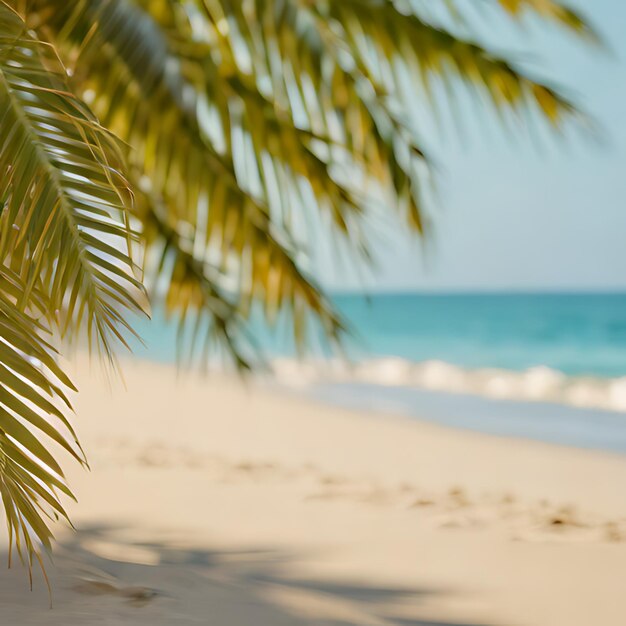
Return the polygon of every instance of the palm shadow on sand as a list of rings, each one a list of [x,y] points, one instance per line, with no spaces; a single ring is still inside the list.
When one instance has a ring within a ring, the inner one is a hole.
[[[422,604],[431,595],[445,596],[446,590],[375,586],[363,583],[306,578],[293,572],[297,555],[270,548],[213,551],[172,545],[166,543],[120,542],[117,528],[93,526],[81,529],[56,547],[54,564],[47,567],[52,586],[53,609],[49,608],[48,593],[44,582],[36,577],[33,591],[29,592],[27,577],[19,564],[11,570],[0,570],[0,599],[1,623],[14,626],[41,624],[69,626],[87,626],[91,624],[150,625],[206,624],[212,626],[487,626],[474,622],[429,620]]]

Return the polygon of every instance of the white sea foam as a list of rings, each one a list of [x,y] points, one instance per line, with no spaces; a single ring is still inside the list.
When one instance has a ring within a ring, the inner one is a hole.
[[[544,366],[533,367],[523,371],[496,369],[466,369],[446,362],[433,360],[417,363],[394,357],[387,357],[367,360],[354,364],[348,364],[337,360],[300,362],[289,359],[276,359],[273,363],[273,371],[279,382],[291,386],[306,386],[320,382],[359,383],[376,385],[412,387],[444,392],[477,395],[491,398],[527,401],[552,402],[579,407],[594,408],[615,411],[626,411],[626,377],[608,379],[567,375]]]

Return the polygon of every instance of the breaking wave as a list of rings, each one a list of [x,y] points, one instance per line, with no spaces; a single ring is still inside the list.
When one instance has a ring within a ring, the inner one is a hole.
[[[524,401],[549,402],[572,406],[626,412],[626,376],[617,378],[601,378],[582,376],[571,376],[544,366],[538,366],[522,371],[489,368],[479,369],[466,369],[446,362],[434,360],[418,362],[392,357],[365,360],[355,364],[347,364],[338,360],[301,362],[291,359],[274,359],[273,372],[279,382],[289,386],[306,386],[318,383],[358,383],[384,386],[412,387],[435,391],[476,395],[491,398]]]

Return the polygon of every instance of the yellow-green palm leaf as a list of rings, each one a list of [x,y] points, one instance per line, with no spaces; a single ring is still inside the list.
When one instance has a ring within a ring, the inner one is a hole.
[[[157,197],[160,204],[166,206],[167,222],[174,231],[192,232],[188,244],[206,251],[211,243],[219,251],[218,272],[240,277],[234,296],[239,304],[257,297],[265,301],[270,310],[287,303],[298,318],[297,328],[303,328],[306,311],[313,310],[331,337],[337,337],[342,325],[320,291],[295,259],[295,245],[287,231],[273,221],[265,189],[255,190],[238,169],[231,153],[222,151],[212,142],[199,117],[199,93],[181,69],[183,61],[169,47],[169,41],[151,16],[133,3],[92,0],[61,6],[46,24],[59,29],[59,36],[72,51],[78,42],[82,42],[76,61],[73,83],[77,90],[94,94],[93,108],[103,122],[129,145],[127,161],[137,180],[142,180],[147,198]],[[170,297],[167,302],[184,320],[189,311],[203,315],[206,309],[185,305],[193,302]],[[153,229],[146,228],[149,242],[175,253],[174,239],[166,241]],[[234,345],[217,325],[218,332],[228,345]],[[171,273],[170,278],[175,288],[179,273]],[[195,259],[203,268],[208,266],[206,258]],[[89,40],[82,41],[89,27]],[[206,273],[200,279],[206,284]]]
[[[49,313],[58,316],[63,331],[86,324],[88,334],[96,346],[111,356],[111,340],[124,338],[121,330],[127,327],[124,310],[141,310],[140,295],[142,287],[133,274],[133,264],[127,251],[134,236],[129,227],[122,194],[127,186],[120,171],[121,162],[116,143],[110,134],[102,128],[84,104],[68,90],[65,71],[52,47],[32,37],[21,19],[4,4],[0,4],[0,169],[0,197],[5,201],[1,216],[0,260],[18,269],[26,285],[20,304],[25,305],[32,287],[38,282],[49,299]]]
[[[506,11],[514,16],[522,16],[528,12],[533,12],[537,14],[541,17],[553,20],[572,30],[576,33],[581,34],[593,40],[597,40],[597,35],[586,19],[584,19],[580,13],[553,0],[498,0],[499,5]]]
[[[49,332],[34,316],[43,313],[37,308],[46,309],[46,298],[35,291],[31,292],[33,303],[31,312],[21,311],[15,304],[22,297],[26,287],[18,275],[0,265],[0,492],[6,515],[10,540],[14,540],[20,559],[27,562],[30,570],[33,556],[38,557],[41,546],[50,549],[51,531],[47,522],[62,517],[70,521],[57,493],[73,497],[66,484],[61,466],[49,450],[51,441],[55,443],[81,463],[85,460],[74,431],[65,414],[71,407],[66,393],[74,388],[56,362],[56,352],[41,336]]]
[[[203,311],[187,297],[184,305],[173,293],[183,293],[176,281],[183,274],[186,294],[193,276],[198,276],[200,292],[215,275],[227,276],[232,304],[245,311],[253,298],[265,301],[270,317],[284,307],[298,313],[294,328],[302,328],[311,310],[334,337],[342,327],[306,270],[308,235],[320,233],[316,214],[330,213],[334,227],[363,252],[370,209],[399,211],[419,233],[428,225],[424,210],[424,187],[428,185],[428,163],[402,82],[408,80],[412,91],[427,90],[433,78],[451,82],[460,76],[469,86],[487,94],[498,108],[521,109],[533,104],[556,125],[573,112],[573,106],[552,88],[527,76],[522,70],[471,41],[465,41],[422,18],[417,2],[413,13],[389,0],[352,0],[325,2],[258,0],[243,3],[230,0],[79,0],[69,3],[52,0],[30,0],[33,25],[44,25],[65,57],[72,60],[72,86],[90,100],[101,121],[129,145],[127,158],[148,197],[156,200],[170,230],[194,252],[195,263],[204,273],[170,272],[166,282],[171,285],[169,308],[182,314]],[[156,252],[146,258],[160,258],[160,248],[182,259],[186,253],[155,229],[143,223]],[[541,13],[574,26],[574,14],[550,3]],[[505,6],[516,15],[524,7]],[[540,10],[540,4],[529,2],[529,8]]]
[[[4,3],[0,3],[0,264],[0,489],[9,527],[20,554],[30,565],[40,546],[49,548],[51,534],[44,518],[46,514],[66,516],[54,490],[71,495],[64,482],[62,469],[49,450],[49,438],[81,462],[85,462],[65,412],[69,407],[65,389],[72,385],[55,362],[56,352],[41,336],[55,330],[74,335],[84,326],[93,345],[112,357],[112,342],[124,339],[125,311],[139,310],[142,287],[133,274],[127,245],[132,238],[122,197],[126,185],[118,169],[121,162],[114,138],[99,125],[86,106],[68,90],[65,71],[53,48],[32,36],[22,19]]]

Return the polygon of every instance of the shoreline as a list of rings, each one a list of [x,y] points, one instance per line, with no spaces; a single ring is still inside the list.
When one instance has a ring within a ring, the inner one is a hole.
[[[534,442],[584,451],[594,451],[624,457],[626,453],[626,413],[583,407],[574,407],[554,402],[526,401],[492,398],[471,394],[415,388],[351,384],[344,384],[315,385],[303,390],[276,386],[279,391],[293,394],[325,406],[386,417],[393,416],[405,418],[421,423],[504,438]]]
[[[178,381],[171,365],[126,360],[122,363],[127,391],[115,380],[112,392],[99,376],[91,375],[85,357],[79,356],[70,368],[79,389],[74,423],[92,466],[90,474],[68,462],[63,463],[79,502],[68,507],[78,532],[60,529],[54,567],[49,565],[55,608],[49,612],[44,582],[37,578],[32,596],[21,569],[0,572],[0,605],[10,623],[65,625],[93,623],[148,624],[205,624],[208,614],[216,626],[310,626],[496,625],[551,626],[555,624],[621,626],[626,619],[621,580],[626,563],[626,459],[617,455],[457,430],[402,417],[370,414],[325,405],[249,384],[246,388],[230,376],[202,378],[185,372]]]

